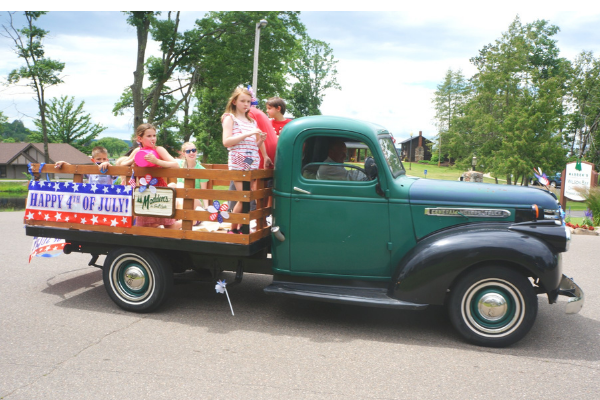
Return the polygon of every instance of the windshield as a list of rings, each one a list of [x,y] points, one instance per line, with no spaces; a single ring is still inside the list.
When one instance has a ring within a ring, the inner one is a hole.
[[[400,175],[405,174],[405,170],[403,166],[400,158],[392,140],[389,135],[379,136],[379,141],[382,151],[387,163],[391,173],[394,178],[398,177]]]

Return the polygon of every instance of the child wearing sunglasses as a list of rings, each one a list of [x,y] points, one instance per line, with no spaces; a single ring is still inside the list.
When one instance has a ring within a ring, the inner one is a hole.
[[[196,147],[194,143],[186,142],[181,146],[181,152],[182,158],[177,159],[180,168],[197,169],[205,169],[197,159],[197,155],[198,155]],[[208,179],[195,179],[195,189],[207,189]],[[194,204],[194,210],[198,207],[205,209],[208,205],[206,200],[195,199]],[[184,188],[184,178],[177,178],[177,187]],[[181,208],[179,204],[177,208]]]

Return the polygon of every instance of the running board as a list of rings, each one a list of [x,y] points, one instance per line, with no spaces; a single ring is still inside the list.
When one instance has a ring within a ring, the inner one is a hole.
[[[387,295],[387,290],[382,288],[374,288],[309,284],[280,281],[272,281],[274,282],[263,290],[267,295],[286,295],[294,297],[338,303],[352,304],[373,307],[403,309],[412,310],[423,310],[429,305],[425,304],[417,304],[394,299]]]

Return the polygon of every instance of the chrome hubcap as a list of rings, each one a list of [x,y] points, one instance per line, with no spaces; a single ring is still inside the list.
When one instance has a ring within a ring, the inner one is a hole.
[[[141,268],[137,266],[130,266],[125,270],[124,275],[124,282],[129,289],[134,290],[138,290],[143,287],[146,281],[145,276]]]
[[[497,321],[502,319],[506,314],[508,310],[508,307],[506,299],[498,293],[488,293],[481,297],[478,303],[478,307],[480,315],[487,320],[492,321]]]
[[[155,289],[154,276],[153,271],[144,259],[132,254],[125,254],[115,260],[111,267],[111,285],[114,289],[115,293],[124,301],[131,304],[141,303],[150,297]]]
[[[508,335],[519,327],[525,315],[524,302],[522,295],[512,283],[500,279],[488,278],[475,283],[465,292],[461,305],[463,317],[468,327],[479,335],[491,337],[500,337]]]

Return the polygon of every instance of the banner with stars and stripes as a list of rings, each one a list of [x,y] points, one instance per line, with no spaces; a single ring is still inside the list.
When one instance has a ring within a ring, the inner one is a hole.
[[[95,225],[103,225],[115,227],[132,227],[132,190],[131,186],[47,181],[30,181],[25,216],[25,220],[37,220]]]
[[[49,238],[43,237],[34,237],[31,250],[29,257],[29,261],[30,263],[33,256],[40,257],[54,257],[62,254],[64,248],[66,244],[64,239]]]

